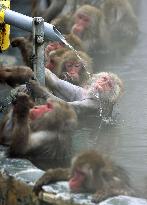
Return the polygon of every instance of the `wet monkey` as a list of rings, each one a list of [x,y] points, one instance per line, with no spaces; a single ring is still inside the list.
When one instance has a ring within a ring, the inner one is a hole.
[[[69,82],[76,85],[81,86],[83,87],[86,83],[89,78],[90,78],[92,73],[93,73],[92,69],[92,60],[86,53],[78,50],[76,54],[74,51],[66,51],[62,56],[58,66],[59,70],[61,70],[61,74],[59,75],[59,79],[60,78]]]
[[[89,150],[91,151],[86,151],[79,154],[72,159],[70,168],[64,169],[60,168],[52,170],[50,169],[37,181],[34,187],[34,191],[38,194],[38,193],[42,188],[42,186],[51,183],[58,181],[62,181],[66,180],[68,181],[71,192],[78,193],[93,193],[92,202],[98,203],[110,197],[121,195],[134,196],[136,195],[135,191],[132,186],[129,178],[125,170],[101,154],[93,150]]]
[[[70,50],[69,47],[65,46],[66,45],[61,42],[54,41],[52,42],[48,42],[45,48],[45,67],[49,69],[58,76],[61,74],[61,69],[59,67],[60,61],[62,60],[62,56],[66,51]],[[75,50],[79,50],[83,51],[84,50],[83,48],[82,41],[75,35],[73,34],[69,34],[64,36],[66,40]]]
[[[93,67],[92,69],[93,64],[92,60],[85,52],[81,51],[77,51],[76,53],[73,51],[67,49],[67,50],[58,49],[54,52],[50,52],[50,57],[48,57],[48,64],[45,65],[45,67],[49,69],[54,73],[60,78],[67,81],[72,83],[76,85],[83,86],[89,78],[93,72]]]
[[[110,117],[114,106],[118,99],[121,95],[123,91],[123,83],[122,81],[116,74],[107,72],[101,72],[97,74],[93,74],[85,84],[83,87],[74,85],[64,80],[60,79],[48,69],[45,70],[46,82],[46,87],[50,89],[54,94],[55,96],[62,99],[66,101],[74,107],[74,109],[78,115],[78,117],[83,116],[84,116],[84,114],[88,115],[93,113],[95,116],[96,112],[98,115],[96,116],[101,116]]]
[[[25,158],[29,160],[36,166],[41,169],[45,170],[49,168],[62,167],[68,166],[71,156],[71,136],[72,132],[76,127],[77,122],[77,118],[76,114],[72,108],[72,106],[63,101],[57,101],[52,99],[48,99],[45,104],[39,105],[35,105],[30,96],[24,93],[20,92],[12,102],[12,107],[9,113],[6,114],[3,119],[0,128],[0,138],[1,144],[5,144],[9,145],[8,156],[12,158]],[[42,91],[41,93],[39,89],[35,91],[38,92],[38,96],[42,95]],[[46,94],[45,98],[48,98],[48,94],[46,90],[45,94]],[[38,85],[38,89],[40,88]]]

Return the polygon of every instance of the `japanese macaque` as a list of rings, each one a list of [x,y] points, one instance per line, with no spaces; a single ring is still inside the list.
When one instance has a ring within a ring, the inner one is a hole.
[[[71,135],[72,131],[76,128],[77,120],[76,114],[72,108],[72,106],[65,102],[61,101],[57,101],[52,99],[47,99],[46,104],[35,106],[30,97],[27,94],[20,92],[12,102],[12,108],[8,114],[4,118],[1,124],[0,131],[0,138],[1,144],[5,144],[9,145],[8,156],[12,158],[25,158],[29,160],[36,166],[41,169],[45,170],[49,168],[66,167],[69,163],[71,155]],[[40,95],[39,90],[37,95]]]
[[[130,180],[125,170],[101,154],[93,150],[89,150],[91,151],[86,151],[81,153],[73,158],[70,168],[64,169],[60,168],[56,169],[49,169],[36,183],[34,187],[35,192],[37,195],[42,188],[43,184],[44,185],[58,181],[64,181],[64,180],[68,181],[71,192],[78,193],[93,193],[92,202],[98,203],[110,197],[121,195],[134,196],[136,195],[135,191],[132,187]]]
[[[134,12],[132,7],[128,0],[105,0],[101,7],[104,14],[105,21],[107,26],[107,31],[108,29],[111,35],[110,42],[115,44],[112,46],[120,46],[117,44],[121,44],[121,47],[126,41],[126,44],[133,40],[136,38],[138,31],[137,19]]]
[[[25,65],[31,68],[33,68],[33,63],[32,59],[33,51],[33,43],[29,38],[21,37],[17,37],[13,39],[12,38],[11,45],[13,47],[18,47],[20,50],[22,55],[23,61]]]
[[[64,34],[73,33],[79,37],[84,43],[84,48],[88,53],[89,49],[91,51],[95,49],[93,48],[101,48],[105,47],[105,44],[109,36],[109,32],[107,32],[106,27],[104,20],[103,12],[99,9],[93,6],[89,5],[83,5],[76,10],[74,14],[65,16],[59,18],[54,20],[53,23],[57,28],[60,32]]]
[[[12,87],[14,87],[18,85],[23,84],[29,81],[29,80],[34,78],[34,76],[33,72],[29,67],[25,66],[7,66],[9,65],[5,66],[3,65],[1,66],[0,67],[0,83],[4,84],[5,83]]]
[[[45,58],[49,57],[51,52],[55,51],[59,49],[61,50],[60,52],[71,49],[63,43],[62,42],[52,41],[54,42],[49,42],[46,47],[45,50]],[[71,34],[64,35],[64,37],[68,44],[74,48],[75,50],[79,50],[83,51],[84,50],[83,47],[81,39],[79,39],[76,35],[69,33]]]
[[[120,78],[115,74],[107,72],[101,72],[97,74],[94,74],[90,77],[85,86],[81,87],[77,86],[58,78],[55,74],[53,74],[50,70],[46,69],[45,71],[46,79],[46,87],[52,90],[52,91],[56,97],[63,99],[73,106],[75,110],[79,117],[84,115],[89,113],[90,114],[94,113],[95,114],[97,113],[99,117],[110,117],[113,109],[113,106],[117,101],[121,94],[123,90],[123,84]]]
[[[71,49],[64,44],[60,42],[54,41],[56,42],[49,42],[45,49],[45,67],[49,69],[58,76],[61,74],[60,71],[61,69],[58,70],[58,65],[61,59],[61,56],[68,50],[70,50]],[[79,50],[83,51],[82,42],[76,35],[72,34],[69,34],[64,36],[66,40],[75,50]]]
[[[82,6],[76,10],[72,17],[72,20],[70,14],[70,18],[71,20],[68,21],[72,21],[71,25],[67,25],[68,28],[69,26],[69,31],[65,31],[69,33],[71,32],[78,36],[83,42],[84,48],[87,53],[90,54],[96,50],[98,53],[100,49],[105,49],[106,44],[109,39],[109,33],[106,29],[106,26],[104,20],[103,12],[99,9],[93,6],[88,5],[84,5]],[[56,21],[55,24],[59,30],[60,32],[60,28],[58,28],[58,25]],[[61,24],[63,23],[61,22],[60,22]]]
[[[79,51],[73,52],[75,51],[67,50],[62,53],[64,54],[61,54],[59,48],[56,52],[50,53],[50,64],[47,64],[46,67],[48,68],[60,78],[69,82],[76,85],[83,86],[89,78],[92,73],[92,60],[85,52]],[[61,55],[61,56],[59,55],[60,53]]]
[[[93,72],[92,71],[92,61],[90,57],[84,52],[80,51],[77,51],[76,53],[73,51],[68,51],[63,54],[60,63],[59,61],[58,70],[62,69],[61,70],[61,74],[59,75],[59,79],[60,78],[69,82],[76,85],[81,86],[83,87],[86,83],[89,78]]]

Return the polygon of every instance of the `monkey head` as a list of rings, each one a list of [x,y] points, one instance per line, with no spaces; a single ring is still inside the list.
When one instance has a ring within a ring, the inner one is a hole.
[[[34,120],[41,117],[44,113],[51,112],[53,109],[53,104],[51,103],[47,103],[47,104],[36,106],[35,106],[31,109],[30,110],[30,114],[29,115],[31,120]]]
[[[75,22],[71,30],[74,34],[80,37],[80,39],[87,39],[93,36],[93,34],[99,36],[100,23],[101,25],[103,15],[101,11],[97,8],[93,6],[88,5],[84,5],[77,9],[77,10],[74,15]]]
[[[65,45],[65,44],[61,42],[56,42],[57,41],[53,42],[49,42],[45,49],[45,58],[46,64],[45,62],[45,67],[49,69],[58,76],[60,75],[61,70],[58,66],[59,62],[61,58],[62,54],[68,50],[69,50],[69,47]],[[65,39],[69,44],[70,45],[76,50],[83,50],[82,43],[81,41],[76,35],[72,34],[67,34],[69,35],[64,35]]]
[[[90,92],[92,92],[95,96],[99,96],[103,99],[108,99],[110,102],[115,103],[118,98],[122,92],[123,90],[123,84],[121,80],[116,74],[108,72],[101,72],[97,74],[94,74],[92,78],[90,80],[89,78],[88,84]]]
[[[60,75],[61,71],[60,67],[58,66],[61,60],[61,58],[63,54],[66,50],[66,48],[62,47],[64,48],[61,48],[54,50],[47,54],[49,56],[47,57],[46,55],[45,59],[46,63],[45,61],[45,67],[50,70],[55,74],[58,76]]]
[[[91,151],[83,152],[78,155],[72,159],[71,168],[71,176],[69,182],[69,186],[72,192],[89,192],[93,193],[95,192],[97,188],[95,185],[96,184],[97,184],[99,179],[97,178],[100,171],[105,165],[105,161],[103,159],[102,155],[98,155],[97,152],[93,150],[94,151]]]
[[[59,130],[64,132],[68,130],[69,131],[71,131],[76,127],[77,123],[77,116],[71,105],[63,101],[57,101],[52,99],[48,99],[46,104],[35,106],[31,109],[30,108],[29,116],[32,121],[34,121],[34,120],[42,123],[51,130]]]
[[[75,52],[73,51],[66,51],[62,56],[59,66],[61,70],[61,74],[59,77],[62,79],[72,83],[76,85],[80,85],[84,84],[88,79],[91,72],[92,74],[92,61],[90,57],[84,52],[80,51]]]

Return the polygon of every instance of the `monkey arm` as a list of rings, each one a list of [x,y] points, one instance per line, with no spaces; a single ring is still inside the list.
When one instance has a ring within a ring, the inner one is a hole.
[[[67,102],[73,106],[77,114],[84,113],[82,114],[87,113],[89,113],[87,112],[91,113],[100,107],[99,105],[99,101],[92,98],[86,98],[86,99],[78,101],[71,102]]]
[[[60,181],[67,181],[69,178],[70,171],[69,168],[59,168],[55,169],[51,169],[47,170],[45,174],[40,178],[39,179],[36,183],[33,189],[36,194],[38,194],[42,189],[41,187],[44,185],[48,185],[50,183]]]
[[[51,5],[47,8],[43,17],[44,17],[45,21],[49,22],[53,19],[61,12],[63,8],[66,3],[66,0],[59,0],[61,1],[56,0],[52,0],[51,3]]]
[[[13,157],[21,155],[25,155],[28,149],[29,140],[31,131],[30,128],[29,110],[34,106],[34,104],[33,102],[27,94],[23,93],[19,93],[12,103],[13,103],[12,122],[12,133],[11,131],[12,142],[10,145],[9,154],[12,158]]]
[[[46,86],[53,91],[55,95],[67,101],[74,101],[82,99],[83,92],[84,90],[83,88],[72,84],[66,81],[60,79],[48,69],[46,69],[45,72],[46,82]]]
[[[9,86],[14,87],[19,84],[23,84],[28,81],[30,80],[28,79],[34,78],[34,75],[32,71],[29,67],[25,66],[2,66],[0,69],[0,82],[3,83],[7,83]]]

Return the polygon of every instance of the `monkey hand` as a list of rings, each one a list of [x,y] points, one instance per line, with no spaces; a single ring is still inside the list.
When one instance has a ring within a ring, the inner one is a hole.
[[[25,111],[27,107],[27,111],[28,110],[34,106],[34,104],[32,100],[30,98],[26,93],[21,92],[19,93],[15,96],[16,97],[12,99],[12,103],[14,107],[13,112],[15,109],[15,112],[20,112],[20,113]]]
[[[106,199],[110,197],[111,196],[107,196],[109,195],[105,192],[107,191],[102,190],[101,191],[97,191],[92,197],[92,202],[94,203],[98,203],[105,200]]]
[[[44,185],[46,185],[50,183],[52,177],[52,173],[53,171],[54,170],[50,169],[40,178],[39,179],[35,184],[33,188],[33,190],[37,196],[39,193],[39,192],[43,190],[42,187]]]
[[[37,195],[39,195],[39,194],[43,189],[42,190],[42,185],[37,182],[34,186],[33,188],[33,192]]]
[[[60,77],[61,79],[69,82],[72,82],[72,78],[69,74],[68,72],[63,72]]]
[[[31,80],[26,84],[27,90],[28,88],[30,95],[34,98],[32,99],[39,98],[48,99],[49,95],[49,94],[46,88],[42,87],[39,83],[39,82],[35,80]]]

